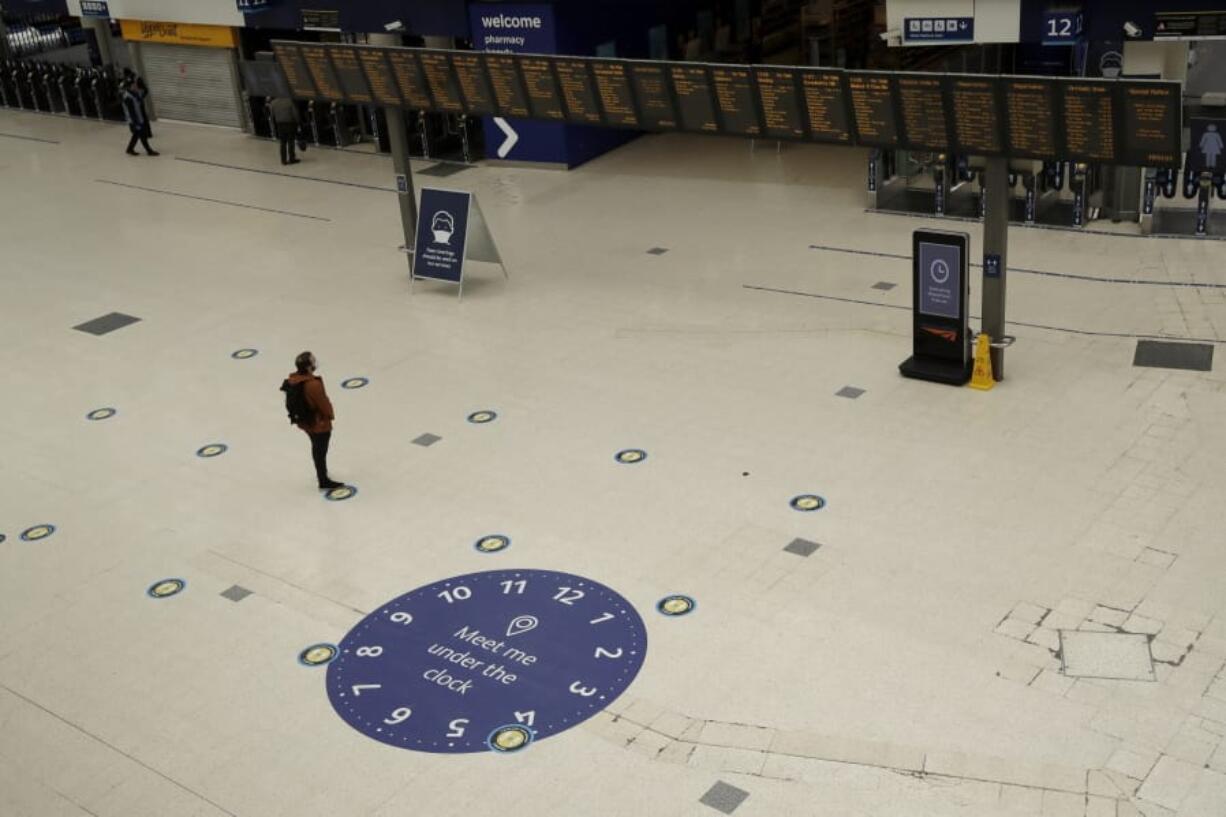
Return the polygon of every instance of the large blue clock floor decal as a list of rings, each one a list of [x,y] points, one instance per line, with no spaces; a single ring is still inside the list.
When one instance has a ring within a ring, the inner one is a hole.
[[[511,750],[571,728],[602,710],[626,690],[642,666],[648,643],[642,618],[624,597],[600,583],[567,573],[536,570],[503,570],[469,574],[443,580],[400,596],[364,618],[342,640],[338,657],[327,667],[327,690],[331,704],[342,718],[361,733],[392,746],[437,753],[461,753]],[[511,740],[501,740],[508,727],[519,727]]]

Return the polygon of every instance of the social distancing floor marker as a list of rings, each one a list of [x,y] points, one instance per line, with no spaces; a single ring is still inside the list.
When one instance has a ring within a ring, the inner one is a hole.
[[[298,656],[298,662],[304,666],[315,667],[326,665],[335,659],[339,653],[339,649],[336,645],[329,643],[319,643],[310,646],[301,651]]]
[[[162,599],[171,597],[179,594],[186,588],[186,581],[178,578],[169,578],[160,580],[147,588],[146,595],[155,599]]]
[[[204,446],[197,450],[196,455],[201,458],[211,458],[219,456],[229,450],[226,444],[215,443]]]
[[[21,540],[28,542],[37,541],[47,538],[55,533],[56,529],[54,525],[48,524],[40,524],[25,529],[20,535]]]
[[[363,388],[369,385],[370,381],[367,377],[352,377],[342,381],[341,386],[343,389],[350,390],[354,390]]]
[[[656,606],[657,611],[664,615],[671,617],[676,617],[686,615],[694,611],[696,607],[696,601],[690,596],[673,594],[665,597],[658,602]]]
[[[792,498],[790,501],[790,505],[793,509],[804,512],[811,512],[819,510],[826,506],[826,500],[821,496],[810,494],[803,494]]]
[[[105,407],[92,410],[85,417],[91,421],[102,421],[114,417],[117,413],[116,409],[109,407]]]
[[[487,743],[488,747],[498,753],[511,753],[519,751],[531,744],[534,736],[533,731],[519,724],[510,724],[494,730],[489,737]]]
[[[351,485],[344,485],[340,487],[329,489],[323,494],[325,499],[331,502],[340,502],[348,500],[352,498],[358,494],[358,487]]]
[[[243,348],[232,353],[231,358],[239,360],[245,360],[253,358],[259,353],[257,349],[251,348]]]
[[[485,424],[493,421],[498,417],[495,412],[487,410],[473,412],[467,418],[467,422],[474,424]]]
[[[615,460],[619,463],[624,464],[637,464],[645,460],[648,456],[646,452],[640,449],[626,449],[618,452],[615,456]]]
[[[485,536],[477,540],[474,544],[474,549],[482,553],[495,553],[506,549],[510,546],[511,542],[509,537],[499,534]]]

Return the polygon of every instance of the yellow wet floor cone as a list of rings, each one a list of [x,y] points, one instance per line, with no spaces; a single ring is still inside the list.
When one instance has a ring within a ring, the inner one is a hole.
[[[992,368],[990,353],[990,337],[986,334],[982,333],[978,335],[975,354],[973,374],[969,384],[971,388],[985,391],[993,388],[995,384]]]

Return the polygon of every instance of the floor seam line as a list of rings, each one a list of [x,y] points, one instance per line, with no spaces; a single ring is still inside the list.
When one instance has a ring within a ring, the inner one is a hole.
[[[32,706],[135,763],[143,768],[231,817],[238,817],[238,815],[205,796],[187,786],[118,747],[101,737],[76,724],[34,700],[13,689],[1,681],[0,687]]]

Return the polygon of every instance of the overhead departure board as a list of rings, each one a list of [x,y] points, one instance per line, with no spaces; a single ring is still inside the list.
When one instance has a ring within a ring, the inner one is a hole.
[[[753,73],[763,116],[763,132],[768,138],[796,140],[805,138],[805,130],[802,117],[797,76],[793,70],[755,67]]]
[[[359,61],[355,47],[339,47],[335,46],[330,49],[330,54],[341,88],[347,102],[354,104],[369,104],[373,102],[374,98],[371,87]]]
[[[276,62],[240,63],[245,89],[253,96],[282,96],[478,116],[501,116],[655,131],[678,130],[981,156],[1002,155],[1011,157],[1176,168],[1182,163],[1182,94],[1177,82],[848,71],[837,69],[726,65],[522,55],[464,51],[273,41]]]
[[[709,69],[718,111],[723,124],[723,132],[733,135],[752,137],[762,136],[762,126],[759,114],[757,97],[749,68],[717,65]]]
[[[591,63],[596,89],[604,115],[605,124],[616,127],[641,128],[640,121],[636,109],[626,63],[604,60],[596,60]]]
[[[329,57],[329,49],[322,45],[315,45],[303,44],[301,51],[307,67],[316,89],[316,98],[336,102],[341,102],[345,101],[338,77]]]
[[[664,63],[653,63],[631,62],[628,67],[633,89],[637,99],[642,126],[648,130],[674,130],[680,128],[668,82]]]
[[[954,138],[951,145],[951,151],[964,155],[1002,155],[1006,147],[1002,125],[1001,102],[1001,90],[996,78],[977,76],[951,76],[946,78],[954,126]]]
[[[1006,154],[1020,158],[1044,159],[1061,155],[1060,149],[1057,89],[1054,81],[1034,78],[1001,78],[1006,111],[1008,140]]]
[[[1178,85],[1167,83],[1141,82],[1122,82],[1117,85],[1118,103],[1122,109],[1121,134],[1117,164],[1147,167],[1180,167],[1182,160],[1182,101]]]
[[[497,113],[494,99],[481,57],[478,53],[452,54],[452,65],[465,101],[465,111],[470,115],[493,115]]]
[[[443,112],[460,114],[466,111],[457,76],[448,54],[444,52],[420,51],[419,56],[423,72],[435,104],[435,109]]]
[[[506,55],[485,53],[483,57],[485,61],[486,72],[490,80],[492,91],[499,115],[525,118],[531,115],[518,68],[517,58]]]
[[[1061,109],[1065,132],[1065,160],[1113,163],[1116,155],[1115,132],[1115,113],[1113,83],[1081,80],[1066,80],[1061,83],[1062,97]]]
[[[849,112],[850,100],[844,82],[844,72],[833,70],[806,70],[800,72],[802,94],[810,138],[816,141],[848,145],[852,143],[851,116]]]
[[[520,58],[520,67],[533,118],[561,121],[565,116],[562,106],[560,93],[550,60],[543,58],[526,58]]]
[[[299,46],[295,44],[278,42],[273,45],[273,49],[279,64],[285,76],[291,92],[294,97],[304,99],[313,99],[316,95],[314,85]]]
[[[424,74],[414,52],[404,49],[387,50],[387,57],[406,107],[416,110],[431,110],[433,106]]]
[[[561,58],[554,61],[554,66],[566,108],[568,121],[578,124],[595,125],[601,124],[602,120],[594,86],[588,67],[588,60]]]
[[[947,152],[950,144],[942,80],[940,76],[920,74],[902,74],[897,79],[898,97],[902,123],[902,137],[899,144],[906,149],[920,151]]]
[[[848,75],[848,86],[853,116],[860,143],[869,146],[894,148],[899,146],[898,133],[893,94],[895,75],[851,71]]]
[[[719,132],[719,126],[716,117],[710,80],[705,66],[695,65],[670,65],[669,72],[674,93],[677,99],[679,116],[682,129],[696,132],[713,133]]]
[[[356,46],[355,53],[368,81],[375,104],[385,107],[398,107],[404,104],[384,51],[376,48]]]

